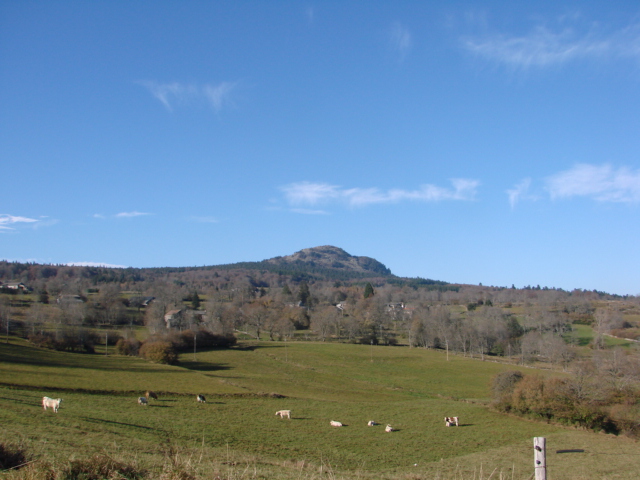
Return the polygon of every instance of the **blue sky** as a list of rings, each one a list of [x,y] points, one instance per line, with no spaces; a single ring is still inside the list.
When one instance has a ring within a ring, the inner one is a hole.
[[[208,265],[261,260],[319,245],[335,245],[352,254],[377,258],[397,275],[485,285],[595,289],[620,294],[640,294],[640,6],[637,1],[547,2],[384,2],[34,1],[0,1],[0,151],[2,183],[0,206],[0,259],[45,263],[81,263],[139,267]]]

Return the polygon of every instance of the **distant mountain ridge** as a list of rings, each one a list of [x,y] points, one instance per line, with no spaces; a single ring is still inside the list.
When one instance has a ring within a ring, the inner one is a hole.
[[[206,267],[208,269],[234,270],[239,269],[268,271],[283,275],[291,276],[294,281],[308,280],[313,279],[319,280],[323,279],[348,280],[384,277],[388,279],[395,278],[390,269],[380,262],[372,258],[364,256],[353,256],[342,249],[334,246],[321,246],[301,250],[289,256],[280,256],[256,262],[244,262]]]
[[[268,264],[284,266],[295,266],[300,267],[305,266],[348,271],[353,273],[383,276],[391,276],[392,274],[389,268],[380,262],[372,258],[364,256],[355,256],[348,253],[342,249],[334,246],[318,246],[320,247],[307,248],[296,252],[292,255],[264,260]]]

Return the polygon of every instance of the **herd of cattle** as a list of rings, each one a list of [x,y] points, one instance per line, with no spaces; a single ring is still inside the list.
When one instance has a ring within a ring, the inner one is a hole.
[[[57,413],[62,400],[61,398],[55,399],[45,396],[42,400],[42,404],[45,411],[50,408]],[[146,391],[144,396],[138,397],[138,404],[145,406],[149,404],[149,399],[159,399],[156,393],[152,391]],[[459,427],[459,417],[445,417],[445,426],[449,427],[454,425]],[[291,410],[279,410],[274,414],[282,419],[286,418],[291,419]],[[206,398],[201,393],[195,396],[198,403],[206,403]],[[332,420],[330,422],[330,426],[335,427],[341,427],[345,425],[341,422]],[[396,430],[389,424],[385,428],[385,432],[389,433]],[[370,426],[380,425],[371,419],[366,425]]]
[[[459,427],[459,417],[445,417],[445,426],[449,427],[454,425]],[[291,419],[291,410],[280,410],[275,413],[276,416],[280,416],[281,419],[286,418],[284,417]],[[341,427],[345,425],[341,422],[330,419],[330,426],[335,427]],[[385,432],[389,433],[397,430],[388,423],[385,428]],[[369,426],[375,426],[380,424],[370,419],[367,424]]]

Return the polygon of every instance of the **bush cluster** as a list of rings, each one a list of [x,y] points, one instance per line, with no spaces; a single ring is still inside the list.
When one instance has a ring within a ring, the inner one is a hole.
[[[95,353],[94,345],[99,341],[97,334],[85,329],[66,329],[56,333],[48,332],[29,335],[28,340],[36,346],[62,351],[88,353]]]
[[[580,426],[598,431],[617,434],[622,433],[636,437],[640,434],[640,426],[637,421],[640,410],[640,391],[629,389],[605,392],[589,391],[579,378],[544,378],[535,374],[525,375],[518,371],[507,371],[497,375],[492,379],[493,406],[499,410],[525,416],[531,416]]]
[[[157,363],[173,365],[178,363],[178,353],[171,342],[154,340],[143,343],[139,350],[139,355],[148,360]]]
[[[125,354],[134,354],[128,352],[132,352],[139,348],[138,354],[142,357],[154,362],[168,364],[174,364],[178,363],[178,353],[193,351],[194,347],[194,338],[196,343],[196,348],[200,349],[209,348],[228,348],[236,344],[236,337],[233,335],[221,335],[215,334],[206,330],[186,330],[181,332],[172,332],[162,335],[155,335],[147,339],[144,343],[135,345],[135,341],[130,340],[121,342],[115,347]]]
[[[139,351],[141,344],[141,342],[134,338],[132,339],[119,338],[115,345],[115,350],[118,355],[135,356],[139,355]]]
[[[215,334],[207,330],[186,330],[181,332],[171,332],[162,337],[165,340],[171,342],[176,350],[180,352],[184,352],[193,351],[194,345],[194,336],[197,349],[210,348],[228,348],[236,344],[237,340],[235,336],[231,334],[223,335]]]

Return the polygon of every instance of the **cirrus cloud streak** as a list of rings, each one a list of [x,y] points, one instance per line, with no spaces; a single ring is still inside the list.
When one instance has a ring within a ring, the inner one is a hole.
[[[281,187],[287,201],[292,206],[306,205],[311,206],[335,202],[347,205],[351,207],[363,207],[374,204],[387,204],[408,201],[437,202],[447,200],[474,200],[480,181],[468,179],[451,179],[452,188],[447,188],[429,184],[423,185],[418,190],[391,189],[384,191],[377,188],[344,188],[340,186],[325,183],[303,182],[294,183]]]
[[[147,88],[150,93],[165,106],[166,109],[171,112],[177,107],[182,107],[204,103],[210,105],[216,113],[223,109],[222,108],[228,104],[232,104],[232,93],[237,86],[237,82],[222,82],[218,84],[206,84],[202,85],[188,84],[178,82],[160,83],[153,81],[139,81],[137,83]]]
[[[530,34],[516,35],[498,33],[486,35],[482,37],[467,37],[462,42],[465,49],[478,56],[517,69],[526,70],[532,68],[542,68],[581,59],[640,58],[640,25],[634,24],[612,32],[607,32],[591,27],[585,27],[575,24],[564,25],[554,29],[541,24],[534,27]]]
[[[546,187],[552,199],[576,197],[588,197],[601,202],[612,202],[635,203],[640,202],[640,169],[634,170],[627,167],[621,167],[616,169],[609,164],[600,165],[578,164],[570,169],[551,176],[546,179]]]

